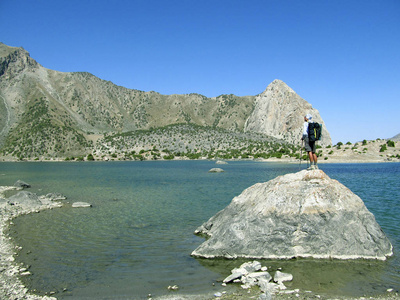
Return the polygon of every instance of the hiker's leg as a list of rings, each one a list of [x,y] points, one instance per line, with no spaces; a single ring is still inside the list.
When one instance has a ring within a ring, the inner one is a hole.
[[[319,169],[317,165],[317,157],[316,153],[313,153],[314,163],[314,165],[315,169]]]
[[[309,150],[308,155],[310,162],[310,167],[306,170],[314,170],[315,168],[314,161],[314,157],[312,152],[310,151]]]
[[[310,150],[308,153],[309,159],[311,164],[313,164],[314,160],[314,155]]]

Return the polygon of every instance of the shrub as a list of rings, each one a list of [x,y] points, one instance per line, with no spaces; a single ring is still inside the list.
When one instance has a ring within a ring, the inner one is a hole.
[[[387,145],[390,147],[395,147],[395,142],[390,140],[388,142],[387,140]]]
[[[388,149],[387,148],[386,144],[382,144],[384,145],[381,145],[380,152],[383,152]]]

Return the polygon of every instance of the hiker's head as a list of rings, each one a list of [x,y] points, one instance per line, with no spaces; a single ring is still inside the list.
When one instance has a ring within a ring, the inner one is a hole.
[[[305,121],[310,121],[312,119],[312,115],[310,114],[308,114],[304,117]]]

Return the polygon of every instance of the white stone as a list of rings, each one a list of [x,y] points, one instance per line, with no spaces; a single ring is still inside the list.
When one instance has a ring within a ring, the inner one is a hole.
[[[211,173],[219,173],[224,172],[224,170],[220,168],[213,168],[208,171]]]
[[[86,202],[74,202],[72,205],[73,208],[83,208],[92,207],[92,205]]]
[[[277,270],[274,276],[274,281],[278,283],[281,283],[287,281],[292,281],[293,279],[293,275],[288,273],[285,273],[278,271]]]
[[[224,283],[227,283],[232,281],[243,276],[245,274],[241,272],[234,272],[223,280]]]

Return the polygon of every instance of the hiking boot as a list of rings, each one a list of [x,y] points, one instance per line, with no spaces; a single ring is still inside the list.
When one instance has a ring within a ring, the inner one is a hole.
[[[314,169],[318,170],[319,168],[317,164],[315,164],[314,167]]]
[[[315,170],[315,166],[313,165],[312,165],[308,168],[306,169],[308,170]]]

